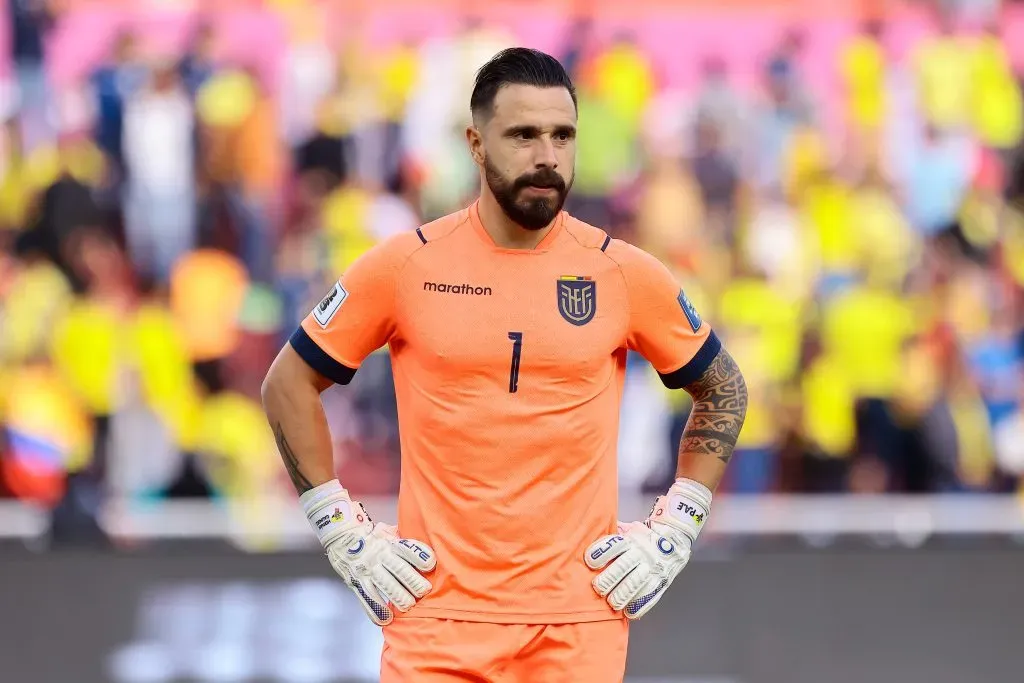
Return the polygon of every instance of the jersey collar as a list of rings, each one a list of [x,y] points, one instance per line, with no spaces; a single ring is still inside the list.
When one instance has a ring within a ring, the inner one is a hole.
[[[479,200],[476,200],[469,208],[469,217],[474,230],[483,242],[492,250],[503,253],[518,254],[530,254],[541,253],[549,251],[563,229],[565,219],[565,211],[560,211],[548,232],[539,244],[534,249],[512,249],[498,246],[483,226],[479,213]]]

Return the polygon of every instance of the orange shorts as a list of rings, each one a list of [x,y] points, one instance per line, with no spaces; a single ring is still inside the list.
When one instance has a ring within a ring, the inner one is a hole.
[[[562,683],[622,683],[625,672],[628,637],[628,621],[616,620],[574,624],[540,625],[496,624],[424,618],[401,617],[383,629],[385,643],[382,652],[381,683]]]

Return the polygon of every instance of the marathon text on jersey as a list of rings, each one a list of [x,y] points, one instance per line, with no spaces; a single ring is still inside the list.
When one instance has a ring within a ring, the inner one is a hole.
[[[423,290],[442,293],[461,294],[481,296],[488,296],[492,295],[492,289],[489,287],[481,287],[468,284],[452,284],[446,283],[424,282]]]

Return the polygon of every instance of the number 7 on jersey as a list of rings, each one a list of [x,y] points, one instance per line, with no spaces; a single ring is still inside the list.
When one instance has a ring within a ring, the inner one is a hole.
[[[508,332],[508,338],[513,341],[512,357],[511,364],[509,382],[509,393],[517,393],[521,354],[523,334],[520,332]]]

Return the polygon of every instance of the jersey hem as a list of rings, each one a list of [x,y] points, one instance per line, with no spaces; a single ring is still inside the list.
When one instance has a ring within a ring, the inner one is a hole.
[[[418,606],[404,616],[411,618],[431,618],[484,623],[505,624],[569,624],[619,620],[625,618],[620,614],[606,610],[552,614],[500,613],[424,607]]]

